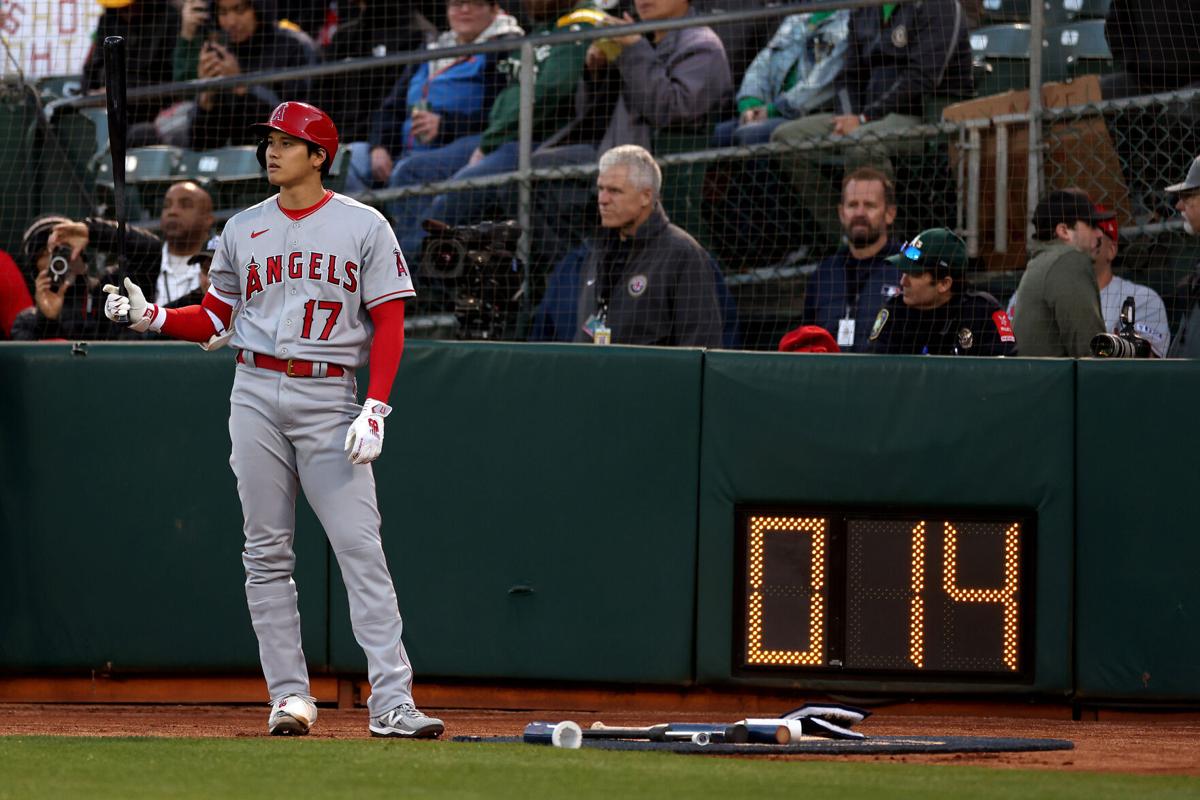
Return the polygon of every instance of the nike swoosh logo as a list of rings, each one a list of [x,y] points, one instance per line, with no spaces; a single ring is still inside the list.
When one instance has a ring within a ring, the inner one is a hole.
[[[252,232],[250,238],[256,238],[261,235],[269,231],[269,229],[264,229],[264,230]]]

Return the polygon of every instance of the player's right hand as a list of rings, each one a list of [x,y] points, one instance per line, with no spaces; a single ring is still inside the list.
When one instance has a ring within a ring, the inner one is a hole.
[[[129,324],[131,329],[137,332],[146,332],[158,311],[157,305],[148,303],[141,289],[128,278],[125,278],[124,285],[129,297],[120,295],[117,286],[107,283],[102,290],[108,294],[104,308],[105,316],[113,322]]]

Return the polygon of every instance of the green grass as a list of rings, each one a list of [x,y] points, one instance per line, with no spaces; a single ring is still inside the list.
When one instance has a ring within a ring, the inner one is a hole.
[[[472,798],[597,797],[613,800],[638,797],[788,798],[918,798],[922,800],[941,798],[1078,798],[1083,799],[1200,797],[1200,780],[1186,777],[1117,775],[880,763],[770,761],[653,753],[570,751],[524,745],[457,744],[374,740],[77,738],[55,737],[0,737],[0,798],[222,798],[231,797]]]

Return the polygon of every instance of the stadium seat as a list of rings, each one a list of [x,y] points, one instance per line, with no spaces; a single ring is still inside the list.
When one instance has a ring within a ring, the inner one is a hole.
[[[976,88],[980,97],[1010,90],[1028,88],[1029,57],[1030,51],[1030,26],[1026,24],[1006,24],[980,28],[970,33],[969,40],[977,70]]]
[[[1046,81],[1061,80],[1087,74],[1100,74],[1110,72],[1113,68],[1113,59],[1105,34],[1105,24],[1103,20],[1083,20],[1047,28],[1043,75]]]
[[[1030,0],[982,0],[981,7],[981,19],[991,23],[1029,22],[1030,16]]]
[[[127,217],[130,221],[156,217],[161,209],[162,199],[171,183],[176,180],[177,170],[181,155],[180,148],[162,145],[128,149],[125,160]],[[114,187],[111,158],[109,153],[99,160],[96,173],[96,185],[111,197]]]
[[[1107,16],[1112,0],[1047,0],[1046,25],[1056,24],[1077,19],[1103,19]]]
[[[56,75],[38,78],[36,82],[37,92],[44,102],[58,99],[79,97],[83,94],[82,87],[82,75]]]
[[[1060,24],[1080,18],[1105,18],[1112,0],[1042,0],[1045,13],[1044,19],[1047,26]],[[981,0],[981,19],[989,23],[1029,22],[1031,15],[1031,0]]]

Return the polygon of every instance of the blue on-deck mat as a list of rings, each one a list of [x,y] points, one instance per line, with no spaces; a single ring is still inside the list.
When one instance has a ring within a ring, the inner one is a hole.
[[[584,739],[583,747],[609,750],[662,751],[689,754],[720,754],[759,755],[800,754],[888,755],[934,753],[1027,752],[1074,749],[1072,741],[1059,739],[952,736],[941,737],[919,736],[874,736],[861,740],[839,740],[814,737],[785,745],[771,744],[736,744],[716,743],[702,746],[686,742],[663,742],[611,739]],[[522,743],[522,737],[491,737],[455,736],[451,741],[475,743]]]

